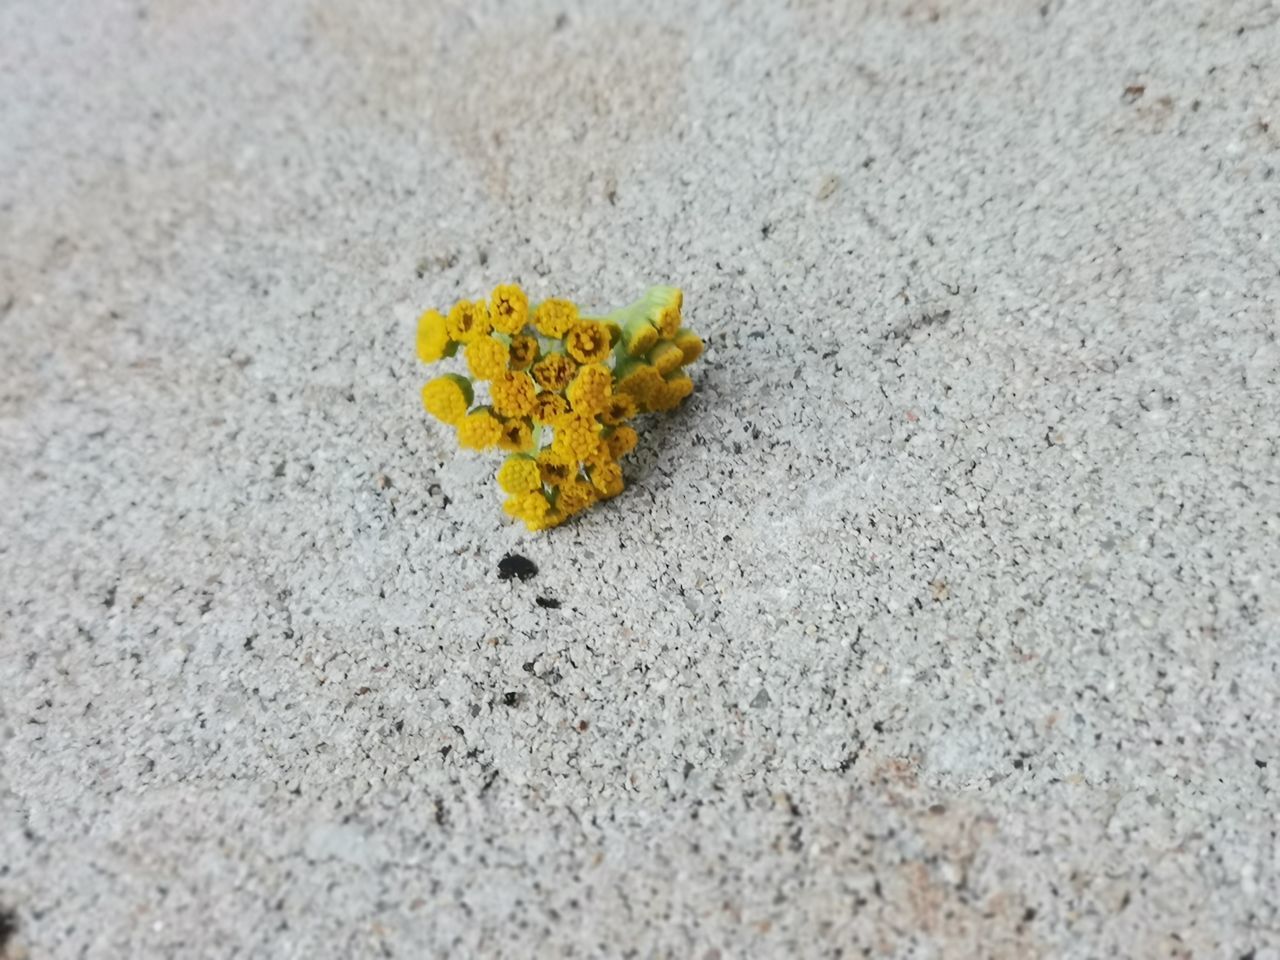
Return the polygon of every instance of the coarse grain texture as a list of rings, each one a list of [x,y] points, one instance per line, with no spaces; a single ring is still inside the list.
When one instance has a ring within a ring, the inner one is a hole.
[[[1280,707],[1280,15],[1273,4],[1033,0],[427,3],[13,0],[0,4],[0,903],[10,953],[34,958],[495,956],[1280,958]],[[620,304],[653,281],[683,286],[686,318],[708,342],[683,408],[643,424],[625,494],[556,531],[530,535],[500,519],[489,456],[455,453],[452,432],[423,414],[414,337],[419,312],[510,279],[545,297]],[[508,553],[537,565],[528,583],[497,575]]]

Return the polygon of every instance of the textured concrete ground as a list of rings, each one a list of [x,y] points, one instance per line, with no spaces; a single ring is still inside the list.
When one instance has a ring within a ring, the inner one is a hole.
[[[12,957],[674,956],[1157,957],[1280,958],[1280,460],[1280,10],[1270,3],[882,0],[872,3],[253,3],[248,0],[9,0],[0,7],[0,600],[0,906],[13,912]],[[420,409],[412,336],[417,312],[508,280],[603,305],[625,302],[651,281],[677,282],[710,348],[686,409],[647,428],[623,497],[565,529],[534,537],[503,523],[486,459],[460,457]],[[515,549],[541,568],[527,583],[499,581],[498,559]]]

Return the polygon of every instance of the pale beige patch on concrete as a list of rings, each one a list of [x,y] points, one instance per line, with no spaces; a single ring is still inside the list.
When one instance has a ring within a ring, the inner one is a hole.
[[[410,14],[389,25],[352,20],[349,14],[330,7],[316,7],[306,21],[311,40],[337,52],[362,79],[358,96],[366,113],[382,114],[390,122],[421,122],[444,135],[492,198],[503,202],[576,208],[601,201],[615,202],[640,149],[677,141],[683,121],[681,105],[686,82],[687,40],[677,29],[650,20],[606,18],[552,20],[543,17],[480,24],[455,10]]]

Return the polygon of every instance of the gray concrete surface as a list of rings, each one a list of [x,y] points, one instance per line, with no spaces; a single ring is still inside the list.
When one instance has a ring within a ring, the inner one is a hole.
[[[15,913],[12,957],[1144,957],[1279,958],[1280,424],[1280,11],[1271,3],[883,0],[873,3],[252,3],[247,0],[9,0],[0,7],[0,488],[0,695],[4,709],[0,807],[0,904]],[[689,318],[711,341],[695,397],[680,414],[647,426],[625,497],[550,535],[530,536],[501,518],[487,460],[461,456],[419,409],[415,314],[506,279],[599,304],[623,303],[653,280],[683,284]],[[496,562],[516,549],[541,567],[529,583],[499,582]]]

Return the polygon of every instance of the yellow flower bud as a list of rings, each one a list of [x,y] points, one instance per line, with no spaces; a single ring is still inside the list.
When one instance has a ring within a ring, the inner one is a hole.
[[[437,378],[427,383],[422,389],[422,398],[425,409],[432,415],[444,423],[455,424],[465,415],[473,399],[473,394],[470,381],[456,374],[449,374]]]
[[[520,333],[524,328],[528,320],[528,297],[517,284],[503,284],[495,288],[492,294],[489,309],[489,313],[493,327],[499,332],[511,335]]]

